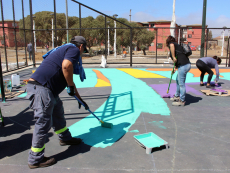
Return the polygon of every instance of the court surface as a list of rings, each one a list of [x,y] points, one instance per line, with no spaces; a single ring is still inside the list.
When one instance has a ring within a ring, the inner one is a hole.
[[[230,172],[230,152],[229,148],[230,140],[229,96],[206,96],[199,90],[206,90],[205,86],[201,87],[199,84],[199,70],[193,67],[187,75],[186,84],[186,103],[184,107],[178,107],[172,106],[172,102],[167,98],[161,98],[166,94],[171,75],[172,68],[156,68],[144,67],[142,68],[85,68],[86,76],[87,79],[83,82],[80,81],[79,76],[74,76],[74,81],[79,92],[83,99],[89,106],[91,110],[102,120],[113,124],[113,129],[102,128],[96,118],[83,108],[79,109],[77,100],[69,96],[65,90],[59,95],[63,103],[67,125],[73,137],[77,137],[83,139],[83,143],[78,146],[60,146],[57,136],[51,128],[48,136],[45,151],[45,155],[49,157],[53,157],[57,160],[56,164],[50,167],[30,170],[27,165],[27,159],[29,150],[31,146],[31,140],[35,122],[32,110],[28,108],[29,102],[25,97],[26,93],[18,96],[11,99],[7,99],[6,103],[0,103],[1,109],[5,122],[5,127],[0,127],[0,168],[1,172],[17,172],[21,173],[28,172],[67,172],[90,173],[116,173],[131,172],[135,173],[146,172],[205,172]],[[168,142],[169,147],[168,149],[163,146],[153,148],[151,154],[146,154],[146,150],[135,142],[134,135],[142,134],[151,132]],[[230,82],[230,69],[224,68],[220,68],[220,74],[219,89],[229,90]],[[19,71],[21,82],[31,76],[33,68]],[[172,82],[170,86],[169,93],[172,97],[176,90],[176,78],[177,72],[172,76]],[[17,90],[25,91],[26,84]],[[207,74],[203,80],[207,81]]]

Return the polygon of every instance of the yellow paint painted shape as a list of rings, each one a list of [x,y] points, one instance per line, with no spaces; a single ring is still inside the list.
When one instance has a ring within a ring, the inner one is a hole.
[[[102,87],[111,86],[109,79],[107,78],[98,70],[93,69],[93,70],[96,74],[98,79],[97,80],[97,85],[96,83],[95,87]]]
[[[166,77],[153,73],[144,71],[142,70],[137,69],[123,68],[118,68],[118,70],[124,71],[126,73],[136,78],[166,78]]]
[[[111,84],[101,79],[97,79],[97,85],[96,83],[95,87],[102,87],[111,86]]]

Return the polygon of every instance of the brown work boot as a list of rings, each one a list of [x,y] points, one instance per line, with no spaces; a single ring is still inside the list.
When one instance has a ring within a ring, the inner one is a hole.
[[[185,104],[185,100],[184,102],[179,99],[178,101],[172,102],[172,106],[184,106]]]
[[[59,142],[61,146],[70,145],[78,145],[83,141],[79,138],[71,138],[70,140],[66,141],[64,141],[60,140]]]
[[[175,96],[169,99],[172,101],[179,101],[180,99],[179,95],[178,97]]]
[[[53,158],[46,157],[44,156],[43,160],[39,163],[32,165],[28,164],[29,168],[32,169],[46,167],[50,166],[56,163],[55,159]]]

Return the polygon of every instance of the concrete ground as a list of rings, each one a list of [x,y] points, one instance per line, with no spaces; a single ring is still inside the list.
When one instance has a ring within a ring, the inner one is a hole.
[[[188,92],[186,96],[186,105],[183,107],[174,107],[168,97],[160,99],[171,113],[167,116],[159,114],[152,114],[147,111],[141,112],[135,121],[124,135],[110,146],[103,148],[99,147],[95,147],[84,142],[78,146],[60,146],[57,136],[52,129],[48,134],[45,153],[46,156],[53,157],[57,160],[56,164],[50,167],[38,169],[30,170],[27,164],[28,153],[31,146],[31,140],[35,122],[32,110],[28,108],[29,102],[25,97],[15,97],[0,103],[1,110],[4,117],[5,126],[0,128],[0,171],[6,173],[14,173],[39,172],[46,173],[63,172],[94,173],[120,173],[131,172],[135,173],[148,172],[182,172],[189,173],[230,172],[230,150],[227,148],[230,143],[230,138],[229,97],[215,96],[206,96],[199,91],[206,88],[197,84],[188,85],[197,92]],[[92,111],[98,113],[97,109],[107,101],[114,88],[113,78],[107,77],[111,81],[111,86],[99,87],[85,87],[79,88],[79,92],[82,97],[88,104]],[[83,109],[78,109],[78,105],[75,99],[72,98],[64,91],[59,95],[65,107],[65,116],[68,127],[82,120],[90,114]],[[152,132],[168,142],[169,149],[162,147],[153,149],[151,154],[146,154],[145,149],[136,143],[133,136],[141,133]],[[140,80],[147,85],[169,84],[170,77],[164,78],[135,78],[135,80]],[[28,68],[18,72],[22,80],[27,79],[31,76],[33,68]],[[220,79],[221,89],[229,89],[230,83],[226,78]],[[159,107],[153,105],[148,108],[161,111]],[[158,98],[144,98],[140,95],[136,99],[153,99],[153,101]],[[146,69],[151,67],[139,66],[139,68],[129,68],[132,69]],[[106,70],[110,71],[111,67],[102,72],[106,77]],[[21,86],[20,90],[25,90],[26,86]],[[86,69],[87,70],[94,69],[94,66]],[[156,90],[152,89],[152,92],[158,94]],[[134,104],[133,109],[135,111],[137,105]],[[132,132],[132,130],[138,130],[138,133]],[[176,81],[172,80],[172,87]],[[132,87],[139,87],[132,83]],[[160,67],[164,73],[164,68]],[[124,82],[119,85],[124,85]],[[157,74],[162,73],[158,71]],[[148,71],[154,73],[154,71]]]

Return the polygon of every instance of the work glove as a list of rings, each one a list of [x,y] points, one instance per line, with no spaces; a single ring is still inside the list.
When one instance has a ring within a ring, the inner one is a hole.
[[[85,110],[88,110],[89,108],[87,104],[81,99],[80,98],[81,101],[84,105],[85,106]],[[81,108],[81,104],[82,103],[78,102],[79,106],[79,110]]]
[[[70,96],[74,96],[75,95],[75,91],[74,86],[68,86],[67,91],[67,92]]]

